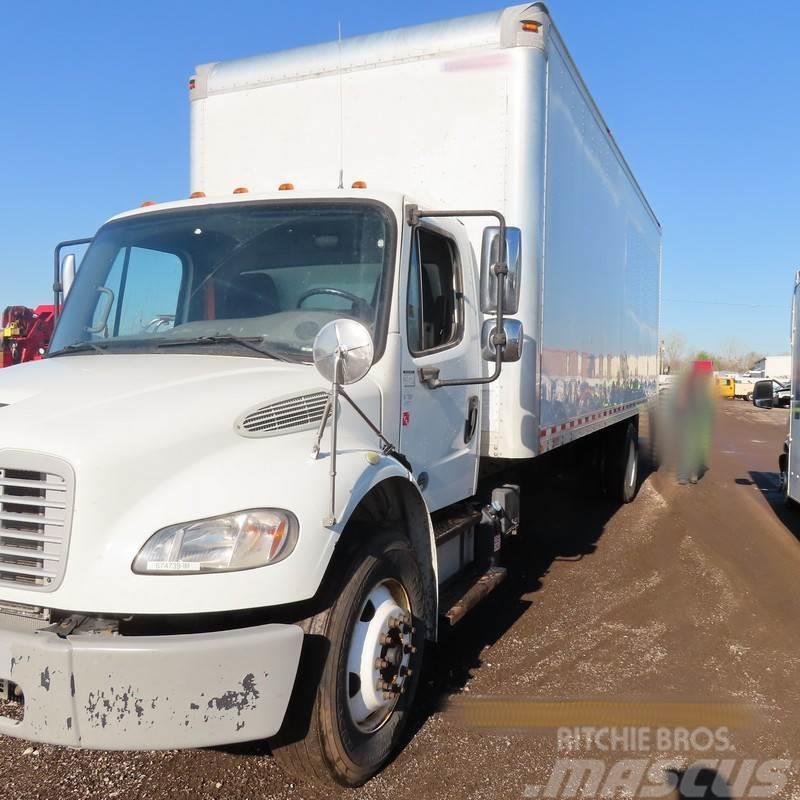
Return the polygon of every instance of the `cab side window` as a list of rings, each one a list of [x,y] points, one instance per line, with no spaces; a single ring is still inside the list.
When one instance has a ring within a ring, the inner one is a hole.
[[[419,354],[445,348],[460,340],[462,330],[463,302],[459,269],[452,240],[424,228],[417,228],[411,258],[407,296],[407,324],[409,347],[412,353]]]

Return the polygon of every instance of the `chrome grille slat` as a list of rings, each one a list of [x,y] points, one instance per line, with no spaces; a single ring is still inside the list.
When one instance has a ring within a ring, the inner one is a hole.
[[[10,522],[25,523],[40,525],[63,526],[63,521],[46,518],[42,515],[2,512],[0,515],[0,521]],[[0,501],[0,506],[16,505],[7,501],[4,502]]]
[[[43,454],[0,450],[0,584],[26,590],[51,591],[58,587],[64,575],[71,523],[74,492],[74,478],[70,466],[59,459]]]
[[[4,504],[31,507],[64,509],[66,504],[62,501],[48,500],[44,498],[31,498],[23,496],[0,494],[0,504]]]
[[[54,578],[57,573],[52,570],[48,570],[43,568],[33,568],[15,564],[10,564],[0,560],[0,573],[11,573],[33,577]]]
[[[3,478],[0,474],[0,487],[26,488],[33,489],[37,489],[43,491],[54,491],[65,492],[67,488],[65,483],[51,483],[35,481],[15,479],[11,479]]]
[[[26,531],[16,530],[4,528],[0,528],[0,539],[9,539],[22,540],[40,543],[63,544],[63,537],[53,536],[49,536],[42,534]]]
[[[4,546],[0,545],[0,556],[9,556],[23,558],[36,558],[44,554],[44,550],[38,548],[24,547],[18,547]]]
[[[312,428],[321,422],[328,399],[328,392],[317,392],[310,394],[297,396],[280,400],[268,405],[256,408],[244,415],[236,426],[244,436],[266,436]]]

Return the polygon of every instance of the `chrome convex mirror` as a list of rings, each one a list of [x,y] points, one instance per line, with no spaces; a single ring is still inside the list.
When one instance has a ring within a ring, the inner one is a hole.
[[[339,398],[346,401],[381,441],[384,454],[392,454],[401,459],[395,448],[345,391],[343,386],[358,382],[369,372],[374,356],[374,348],[371,335],[364,325],[352,319],[338,319],[326,324],[318,333],[313,344],[313,356],[315,367],[324,380],[331,383],[331,388],[312,450],[312,458],[319,458],[322,436],[330,418],[333,422],[331,427],[330,478],[330,513],[323,520],[323,525],[330,528],[336,524],[336,477]]]
[[[521,357],[522,353],[524,336],[522,322],[518,320],[505,318],[503,322],[503,334],[501,338],[503,342],[502,359],[504,363],[517,362]],[[484,320],[481,335],[482,358],[491,362],[496,360],[497,346],[497,329],[496,320]]]
[[[333,384],[350,385],[362,379],[368,372],[372,364],[374,353],[373,343],[369,332],[363,324],[351,319],[338,319],[326,324],[318,333],[313,344],[313,360],[318,373],[328,382]]]

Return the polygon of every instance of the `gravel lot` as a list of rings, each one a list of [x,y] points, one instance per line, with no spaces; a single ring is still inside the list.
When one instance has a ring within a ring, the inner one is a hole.
[[[796,622],[800,614],[800,513],[783,510],[777,491],[776,461],[785,433],[787,411],[757,409],[736,400],[719,404],[711,469],[697,486],[680,486],[664,471],[647,476],[636,501],[623,509],[581,494],[569,476],[550,481],[529,497],[525,537],[519,537],[511,579],[431,654],[414,733],[394,762],[367,786],[341,795],[354,798],[516,798],[531,794],[530,785],[547,783],[558,754],[554,735],[464,728],[443,706],[452,697],[490,696],[552,700],[712,700],[746,702],[761,710],[754,723],[732,734],[733,749],[725,758],[797,758],[800,645]],[[320,798],[332,795],[286,779],[262,745],[187,752],[145,753],[88,753],[0,738],[5,780],[0,798],[63,800],[75,798]],[[800,776],[795,765],[780,798],[800,799]]]

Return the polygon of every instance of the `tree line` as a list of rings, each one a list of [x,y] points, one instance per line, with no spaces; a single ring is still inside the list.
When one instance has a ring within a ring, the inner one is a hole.
[[[712,352],[708,350],[702,350],[694,351],[689,348],[683,335],[675,332],[668,335],[662,342],[661,356],[662,364],[662,372],[676,373],[695,360],[709,360],[713,362],[715,371],[745,372],[765,355],[758,351],[744,351],[736,340],[732,339],[724,345],[722,352]]]

